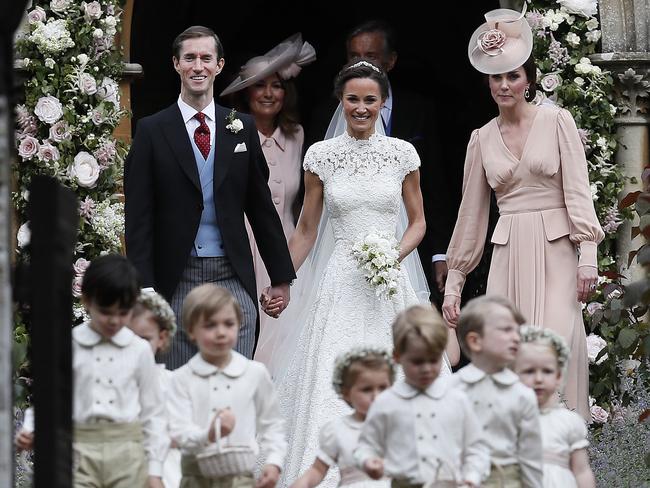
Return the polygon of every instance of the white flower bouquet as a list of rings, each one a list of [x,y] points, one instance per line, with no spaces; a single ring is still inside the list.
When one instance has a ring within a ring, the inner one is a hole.
[[[397,292],[400,267],[399,256],[399,244],[393,236],[372,231],[352,246],[352,254],[357,262],[358,268],[362,270],[366,280],[375,290],[377,296],[384,299],[389,299]]]

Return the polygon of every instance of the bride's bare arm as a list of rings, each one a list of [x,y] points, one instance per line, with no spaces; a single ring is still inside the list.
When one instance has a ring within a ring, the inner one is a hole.
[[[400,244],[400,253],[399,260],[401,261],[417,247],[425,235],[426,225],[423,207],[423,201],[420,186],[420,175],[419,170],[415,170],[406,175],[402,184],[402,195],[408,219],[408,225],[402,237]]]
[[[294,267],[296,271],[300,268],[315,243],[323,207],[323,186],[319,177],[311,171],[305,171],[304,175],[305,193],[304,201],[302,211],[295,231],[289,241],[289,249]]]

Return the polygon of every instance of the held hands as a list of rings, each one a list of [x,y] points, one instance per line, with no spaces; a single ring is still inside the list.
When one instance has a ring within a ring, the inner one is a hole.
[[[268,315],[276,319],[288,305],[290,300],[289,283],[284,283],[275,286],[271,286],[264,289],[260,297],[260,303],[264,312]]]
[[[274,488],[277,483],[279,479],[280,474],[280,470],[278,466],[271,464],[266,464],[263,469],[261,476],[256,483],[255,488]]]
[[[363,467],[368,476],[375,480],[378,480],[382,478],[384,473],[384,466],[383,459],[379,458],[371,458],[364,462]]]
[[[235,417],[230,408],[225,408],[217,412],[213,418],[208,434],[208,438],[209,442],[216,442],[216,433],[215,429],[216,421],[217,417],[219,417],[221,422],[220,437],[226,437],[233,431],[236,421]]]
[[[453,295],[446,295],[444,298],[443,304],[442,306],[443,316],[450,326],[454,328],[457,326],[460,313],[460,297]]]
[[[577,270],[577,300],[584,303],[595,290],[598,279],[598,273],[597,268],[590,266],[579,266]]]

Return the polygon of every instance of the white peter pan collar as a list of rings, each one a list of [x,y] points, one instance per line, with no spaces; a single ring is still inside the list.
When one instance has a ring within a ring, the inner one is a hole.
[[[424,394],[434,399],[439,399],[445,394],[448,388],[447,382],[443,379],[436,379],[426,390],[420,390],[414,387],[402,380],[398,380],[392,387],[393,392],[399,396],[406,399],[410,399],[420,394]]]
[[[87,347],[95,346],[103,340],[111,342],[119,347],[126,347],[131,343],[135,335],[128,327],[124,326],[112,337],[108,339],[104,338],[89,326],[87,322],[72,328],[72,336],[75,341],[81,345]]]
[[[350,414],[342,417],[342,421],[350,428],[354,430],[361,430],[363,423],[362,421],[358,420],[354,417],[354,413]]]
[[[509,369],[505,368],[493,374],[489,375],[484,371],[475,366],[475,365],[471,363],[464,367],[457,373],[462,380],[467,383],[477,383],[482,380],[488,375],[494,382],[504,386],[511,386],[520,380],[517,375]]]
[[[231,360],[225,368],[221,369],[203,359],[200,353],[198,353],[189,360],[188,365],[193,372],[199,376],[207,377],[214,374],[221,373],[229,377],[234,378],[241,376],[244,373],[248,366],[249,360],[245,357],[235,351],[231,351],[232,356]]]

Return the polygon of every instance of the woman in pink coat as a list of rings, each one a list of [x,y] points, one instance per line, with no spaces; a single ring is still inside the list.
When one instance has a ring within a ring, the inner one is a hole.
[[[313,47],[308,43],[302,41],[302,35],[298,33],[285,40],[264,55],[251,58],[242,66],[236,79],[222,92],[221,96],[232,94],[235,108],[253,115],[259,135],[261,147],[268,165],[270,173],[268,183],[275,206],[281,220],[287,242],[295,229],[295,224],[300,209],[297,200],[300,187],[304,132],[298,121],[297,92],[292,79],[300,73],[301,67],[314,61],[316,57]],[[250,227],[247,225],[253,258],[258,298],[271,283]],[[272,319],[259,309],[260,325],[262,330]],[[264,361],[264,351],[256,351],[255,359]]]
[[[588,364],[585,333],[580,302],[585,301],[597,283],[597,245],[604,237],[593,206],[584,150],[574,120],[568,111],[553,105],[536,106],[528,102],[535,96],[536,67],[532,56],[532,33],[523,15],[509,9],[496,9],[484,15],[487,21],[473,33],[468,50],[470,61],[477,70],[488,75],[490,91],[498,107],[499,115],[472,133],[466,155],[462,200],[454,232],[447,252],[448,274],[442,313],[451,324],[457,324],[462,287],[467,274],[474,269],[481,257],[487,231],[490,191],[495,191],[500,215],[491,240],[494,246],[486,293],[505,295],[515,304],[531,324],[550,328],[564,337],[572,349],[563,396],[569,406],[589,420],[588,391]]]

